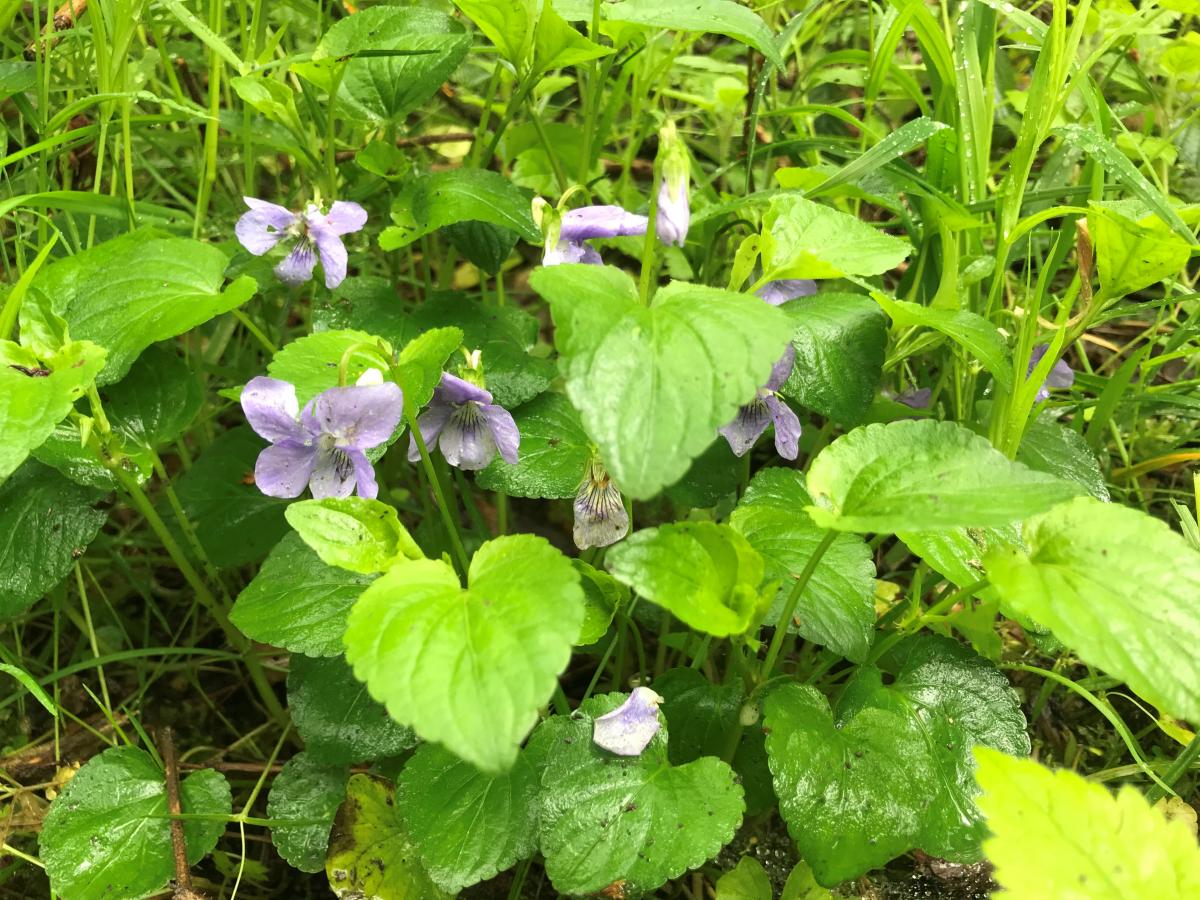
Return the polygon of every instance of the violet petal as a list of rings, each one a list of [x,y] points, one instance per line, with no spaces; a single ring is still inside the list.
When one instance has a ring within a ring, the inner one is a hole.
[[[418,417],[417,426],[427,449],[431,454],[442,431],[454,410],[453,405],[434,402]],[[414,436],[410,436],[408,455],[408,462],[416,462],[420,460],[420,451]]]
[[[782,400],[774,395],[770,395],[764,399],[775,427],[775,433],[774,438],[776,450],[779,456],[788,460],[796,460],[799,450],[799,439],[801,435],[801,424],[795,412]]]
[[[334,498],[344,498],[352,495],[357,483],[357,475],[355,461],[349,453],[355,452],[335,447],[319,448],[309,484],[313,497],[317,499]]]
[[[743,456],[750,450],[772,421],[771,412],[763,398],[757,396],[754,400],[740,408],[734,420],[719,430],[720,434],[725,437],[731,449],[736,456]]]
[[[602,265],[603,261],[599,253],[593,248],[585,243],[560,240],[554,248],[545,250],[542,262],[543,266],[550,266],[569,263]]]
[[[272,443],[289,440],[302,444],[307,436],[297,419],[299,411],[297,396],[293,385],[284,381],[264,376],[259,376],[250,380],[243,389],[240,402],[248,423],[257,434]]]
[[[453,411],[439,437],[438,446],[443,456],[450,465],[469,471],[485,468],[495,458],[497,451],[496,443],[482,413],[482,405],[469,401]]]
[[[321,222],[310,227],[310,234],[316,246],[324,273],[326,288],[333,289],[340,285],[347,275],[348,255],[340,236]]]
[[[769,390],[774,391],[782,387],[789,377],[794,366],[796,353],[793,345],[789,343],[783,354],[773,367],[765,387]]]
[[[318,452],[314,447],[287,441],[266,447],[258,456],[255,467],[255,484],[263,494],[273,497],[290,499],[300,496],[308,484],[314,468]]]
[[[378,487],[373,466],[362,451],[352,449],[346,451],[354,466],[357,494],[366,499],[375,499],[378,495]]]
[[[250,209],[239,218],[235,226],[235,233],[242,246],[253,255],[260,256],[266,253],[287,235],[287,230],[297,219],[295,214],[281,206],[249,197],[243,197],[244,201]]]
[[[817,285],[815,281],[807,279],[782,279],[768,282],[755,293],[769,305],[778,306],[797,298],[810,296],[816,293]]]
[[[651,689],[639,686],[635,688],[626,701],[616,709],[594,720],[593,725],[593,740],[596,745],[616,755],[628,757],[637,756],[641,754],[661,728],[658,707],[664,699]]]
[[[517,465],[520,439],[520,433],[513,417],[507,410],[497,404],[489,404],[482,407],[480,411],[502,458],[510,465]]]
[[[913,409],[925,409],[929,407],[932,395],[932,389],[927,387],[926,388],[912,389],[907,390],[896,396],[896,401]]]
[[[608,546],[624,538],[629,530],[629,518],[620,493],[602,469],[598,473],[589,465],[589,472],[580,486],[574,501],[573,539],[579,549]]]
[[[317,261],[317,255],[311,240],[302,237],[285,259],[274,268],[275,275],[284,283],[293,286],[305,283],[310,280]]]
[[[570,210],[563,215],[561,220],[560,239],[576,243],[593,238],[606,238],[644,234],[648,226],[647,217],[630,213],[618,206],[608,205],[599,205]]]
[[[359,385],[330,388],[318,395],[305,411],[304,419],[309,428],[335,437],[338,446],[348,449],[367,450],[388,441],[403,418],[403,395],[400,387],[391,381],[376,385]]]
[[[348,201],[337,201],[332,204],[328,213],[324,218],[324,223],[334,234],[339,236],[361,230],[367,221],[368,215],[364,208],[356,202]]]
[[[681,247],[685,245],[690,223],[690,208],[686,180],[672,188],[667,178],[663,178],[660,187],[655,225],[656,234],[663,243]]]
[[[435,390],[434,401],[444,403],[462,403],[473,401],[484,404],[491,404],[493,400],[492,394],[483,388],[450,373],[444,372],[441,377],[439,384]]]

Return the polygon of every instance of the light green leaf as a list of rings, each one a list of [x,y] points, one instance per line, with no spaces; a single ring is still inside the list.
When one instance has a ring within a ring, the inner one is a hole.
[[[536,849],[537,827],[538,773],[522,755],[510,771],[496,775],[484,774],[439,746],[425,744],[409,759],[397,781],[397,808],[432,880],[451,894],[489,878],[532,855]]]
[[[131,747],[110,748],[87,762],[70,780],[45,817],[39,840],[41,858],[56,894],[76,900],[113,900],[117,898],[137,898],[156,893],[168,883],[174,870],[164,775],[146,751]],[[209,768],[192,773],[181,781],[181,808],[184,813],[231,816],[231,787],[223,776]],[[221,821],[194,820],[184,822],[188,863],[195,865],[214,848],[226,825]]]
[[[411,730],[393,721],[382,705],[371,699],[365,685],[354,678],[352,671],[342,657],[316,658],[292,655],[287,683],[289,712],[310,758],[322,764],[343,764],[376,760],[399,755],[416,744],[417,740]]]
[[[373,579],[325,565],[297,534],[288,534],[273,549],[256,576],[238,596],[230,615],[232,623],[252,639],[299,653],[326,657],[342,653],[342,638],[350,608]]]
[[[363,54],[346,62],[338,94],[339,107],[347,114],[382,121],[400,122],[432,97],[453,74],[470,49],[471,39],[460,23],[441,13],[430,9],[376,6],[363,9],[335,23],[322,38],[314,55],[314,61],[326,55],[339,58],[352,54]],[[313,79],[328,91],[332,84],[332,72],[323,79],[319,70]]]
[[[294,384],[301,407],[320,393],[339,384],[339,364],[346,358],[345,384],[353,385],[362,374],[370,369],[386,370],[386,364],[392,357],[392,346],[380,337],[352,329],[315,332],[291,341],[276,352],[267,367],[269,376]]]
[[[816,566],[799,600],[790,627],[807,639],[823,645],[857,662],[865,660],[875,626],[875,569],[871,550],[860,536],[843,534],[836,537]],[[782,468],[767,468],[755,475],[729,521],[763,557],[767,578],[781,582],[778,598],[765,621],[777,623],[784,601],[822,539],[824,531],[799,512],[813,503],[799,471]]]
[[[1133,690],[1169,714],[1192,721],[1200,721],[1200,673],[1195,652],[1200,643],[1200,614],[1195,601],[1200,594],[1200,554],[1163,522],[1137,510],[1082,496],[1026,523],[1022,533],[1029,551],[994,552],[985,560],[988,576],[1008,606],[1044,625],[1086,662],[1126,681]]]
[[[75,402],[91,385],[104,364],[106,350],[88,341],[78,341],[67,344],[60,352],[47,359],[32,358],[15,344],[0,341],[0,484],[16,470],[29,454],[47,439],[61,420],[68,415]]]
[[[153,346],[144,351],[123,379],[103,393],[105,410],[114,428],[120,431],[138,446],[153,450],[179,436],[191,422],[203,404],[203,392],[193,371],[179,355],[163,346]]]
[[[755,857],[747,856],[741,859],[735,868],[722,875],[716,883],[716,900],[773,900],[773,893],[771,881],[761,863]]]
[[[267,444],[247,426],[238,426],[217,437],[196,462],[176,483],[177,496],[210,560],[219,567],[234,567],[262,559],[288,530],[283,512],[289,501],[265,496],[253,482],[256,457]]]
[[[533,52],[532,72],[538,74],[554,69],[568,67],[613,53],[612,49],[596,44],[582,35],[556,12],[549,2],[543,4],[537,24]]]
[[[306,753],[300,752],[287,762],[272,783],[267,800],[267,814],[270,819],[289,820],[319,819],[321,824],[276,826],[271,829],[271,838],[280,856],[294,868],[310,873],[321,872],[324,867],[331,825],[345,795],[350,770],[344,766],[320,765]]]
[[[392,569],[367,589],[352,610],[345,637],[347,659],[375,698],[385,703],[394,719],[412,726],[424,740],[441,743],[461,758],[488,772],[502,772],[514,763],[519,745],[536,721],[538,709],[550,699],[558,675],[566,665],[583,618],[580,578],[568,559],[541,538],[521,535],[500,537],[484,544],[473,557],[465,591],[453,570],[443,561],[417,560]]]
[[[913,251],[908,242],[886,234],[850,215],[790,193],[774,196],[764,217],[761,241],[764,280],[811,278],[828,279],[851,275],[867,277],[881,274],[895,268]]]
[[[12,677],[53,717],[58,718],[59,711],[53,699],[48,695],[43,687],[26,671],[18,666],[0,662],[0,671]]]
[[[584,597],[584,616],[579,635],[575,642],[577,646],[586,646],[594,643],[606,634],[618,608],[629,600],[629,590],[605,572],[594,568],[577,557],[571,561],[580,574]]]
[[[258,289],[255,280],[244,275],[223,289],[228,257],[214,245],[195,240],[162,236],[158,231],[142,229],[92,247],[41,269],[30,290],[49,298],[54,312],[65,319],[75,340],[90,340],[107,349],[106,364],[96,381],[107,385],[123,378],[138,355],[150,345],[185,332],[241,305]]]
[[[1090,494],[1100,500],[1108,501],[1109,492],[1096,455],[1083,436],[1072,428],[1057,422],[1047,421],[1034,421],[1029,423],[1017,453],[1017,460],[1035,470],[1053,475],[1061,479],[1078,483]]]
[[[615,578],[652,602],[668,610],[686,624],[700,631],[720,637],[743,633],[752,623],[759,601],[758,590],[764,575],[764,560],[742,535],[728,526],[707,522],[680,522],[639,531],[609,550],[605,562]]]
[[[452,900],[452,895],[445,893],[432,882],[422,867],[394,801],[394,787],[382,779],[367,774],[354,774],[349,780],[346,799],[337,813],[331,835],[325,868],[331,889],[339,897],[370,897],[375,900]]]
[[[1082,488],[1008,460],[977,434],[955,423],[925,420],[875,424],[857,428],[822,450],[809,466],[808,488],[817,505],[808,507],[809,513],[820,527],[862,532],[893,532],[968,527],[998,526],[1034,514],[1081,493]]]
[[[1183,821],[1168,821],[1131,786],[1125,786],[1114,796],[1103,786],[1065,769],[1050,770],[1031,760],[1014,759],[983,747],[977,751],[979,784],[985,792],[979,801],[992,836],[983,847],[995,867],[994,877],[1009,900],[1044,900],[1048,898],[1086,898],[1090,900],[1128,900],[1133,897],[1160,900],[1188,900],[1200,895],[1200,849]]]
[[[496,47],[505,59],[520,69],[532,45],[538,13],[538,0],[514,0],[498,3],[493,0],[454,0],[455,4]]]
[[[230,85],[241,100],[252,109],[266,118],[296,132],[302,129],[295,102],[295,95],[290,85],[269,77],[253,76],[241,76],[230,79]]]
[[[794,331],[792,341],[797,356],[791,374],[780,391],[785,396],[812,410],[846,425],[858,425],[875,398],[881,375],[887,338],[886,320],[876,303],[865,296],[842,293],[823,293],[811,297],[799,298],[784,305],[783,309],[792,319]]]
[[[425,556],[400,521],[396,508],[378,500],[358,497],[305,500],[290,504],[285,511],[286,520],[324,563],[362,574],[379,573],[406,559],[420,559]]]
[[[783,818],[820,884],[830,887],[879,866],[915,847],[935,855],[972,860],[983,831],[974,802],[972,746],[979,743],[1009,752],[1027,753],[1029,745],[1017,700],[1002,673],[949,639],[930,637],[903,644],[886,663],[894,669],[895,682],[885,687],[879,668],[861,667],[846,687],[835,709],[812,686],[787,684],[770,693],[764,707],[767,751]]]
[[[1095,250],[1096,263],[1105,298],[1114,300],[1155,284],[1182,271],[1190,258],[1193,242],[1185,241],[1157,215],[1150,213],[1137,201],[1093,201],[1089,203],[1088,226]]]
[[[734,0],[688,0],[687,4],[650,0],[623,0],[602,6],[606,20],[632,23],[687,32],[715,33],[731,37],[765,55],[779,70],[784,68],[783,58],[775,45],[774,34],[758,15],[750,9]]]
[[[392,207],[392,218],[396,224],[385,229],[380,235],[380,246],[385,250],[399,249],[447,225],[470,221],[486,222],[515,232],[527,241],[541,245],[541,235],[532,219],[530,197],[509,180],[498,173],[486,170],[458,168],[426,175],[413,181],[395,200]]]
[[[983,317],[966,310],[949,310],[925,306],[911,302],[895,300],[877,292],[873,296],[898,327],[921,326],[930,328],[948,337],[982,365],[1005,390],[1012,390],[1012,366],[1007,346],[996,327]]]
[[[63,579],[106,521],[107,512],[93,508],[104,492],[72,483],[55,470],[30,460],[0,487],[0,566],[0,620],[20,615]]]
[[[464,334],[461,329],[455,327],[431,328],[407,343],[400,352],[393,370],[395,380],[403,390],[406,414],[415,416],[432,398],[448,359],[463,344]]]
[[[477,482],[481,487],[514,496],[541,499],[557,499],[574,497],[585,473],[587,463],[591,456],[591,446],[576,412],[567,398],[560,394],[547,392],[512,412],[521,436],[519,459],[517,465],[510,465],[499,458],[477,475]]]
[[[684,476],[691,462],[713,442],[718,428],[732,420],[739,406],[753,398],[786,346],[788,327],[786,314],[754,297],[679,282],[658,291],[649,309],[638,302],[636,288],[629,276],[616,268],[582,265],[561,265],[535,270],[530,283],[550,304],[556,328],[556,340],[568,395],[618,487],[636,499],[648,499]]]
[[[728,764],[709,756],[675,768],[668,761],[666,728],[662,728],[638,757],[618,757],[592,743],[593,720],[617,707],[627,695],[611,694],[588,699],[572,716],[554,716],[543,723],[535,733],[527,753],[542,766],[540,821],[540,843],[548,876],[560,894],[590,894],[620,880],[631,896],[649,891],[714,857],[740,826],[744,807],[742,790]]]
[[[800,861],[793,869],[786,882],[780,900],[833,900],[834,896],[831,892],[817,884],[810,867],[806,862]]]

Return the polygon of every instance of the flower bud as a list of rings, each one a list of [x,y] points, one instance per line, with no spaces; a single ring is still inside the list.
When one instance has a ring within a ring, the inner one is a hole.
[[[674,124],[669,122],[660,132],[660,184],[655,228],[657,236],[666,244],[682,247],[686,240],[690,222],[689,192],[690,186],[690,160],[685,144],[678,135]]]

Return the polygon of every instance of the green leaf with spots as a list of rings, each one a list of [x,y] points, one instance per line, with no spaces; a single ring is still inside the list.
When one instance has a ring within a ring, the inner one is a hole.
[[[352,610],[345,637],[346,655],[356,674],[398,722],[410,725],[423,739],[444,744],[452,753],[492,774],[508,769],[516,760],[519,745],[536,722],[538,709],[549,700],[561,671],[566,667],[583,618],[583,600],[578,574],[568,559],[541,537],[518,535],[497,538],[482,545],[471,561],[466,590],[452,568],[442,560],[417,560],[392,568],[365,591]]]
[[[287,684],[288,709],[297,731],[304,742],[307,754],[313,761],[323,764],[344,764],[376,760],[398,756],[418,743],[417,738],[410,729],[393,721],[383,706],[371,698],[365,685],[355,678],[352,670],[342,657],[313,658],[308,656],[292,655]]]
[[[64,319],[74,339],[92,341],[108,350],[104,366],[96,380],[102,385],[120,381],[141,352],[154,343],[182,334],[246,302],[258,290],[255,280],[244,275],[225,287],[224,274],[229,259],[217,246],[197,240],[166,236],[152,229],[142,229],[96,245],[42,268],[32,282],[30,293],[48,298],[52,311]]]
[[[807,487],[815,502],[807,511],[819,526],[843,531],[894,532],[965,527],[999,526],[1041,512],[1082,492],[1082,488],[1008,460],[985,439],[956,423],[910,420],[862,426],[841,437],[820,452],[809,466]]]
[[[1126,681],[1132,689],[1165,712],[1190,721],[1200,721],[1200,668],[1196,663],[1196,647],[1200,646],[1200,615],[1195,598],[1200,595],[1200,554],[1162,521],[1134,509],[1082,496],[1024,524],[1022,535],[1029,549],[992,552],[985,561],[988,576],[1006,605],[1046,626],[1084,661]]]
[[[400,522],[396,508],[379,500],[360,497],[309,499],[290,504],[285,511],[286,520],[325,564],[361,574],[379,573],[406,559],[421,559],[424,555],[407,530]]]
[[[649,499],[684,476],[691,464],[712,443],[719,428],[733,419],[739,407],[753,397],[786,347],[788,330],[787,315],[754,297],[678,282],[659,290],[649,308],[639,302],[636,286],[627,274],[613,267],[570,264],[538,269],[531,276],[531,285],[550,302],[567,394],[616,483],[634,499]]]
[[[584,476],[587,463],[591,456],[591,446],[578,415],[568,399],[560,394],[547,392],[512,412],[521,436],[519,459],[517,465],[510,465],[499,458],[476,476],[481,487],[514,496],[541,499],[573,498]]]
[[[875,569],[872,551],[863,539],[855,535],[839,534],[819,561],[798,602],[790,627],[807,639],[826,646],[858,663],[865,660],[875,626]],[[800,512],[813,503],[805,485],[803,473],[789,468],[768,468],[755,475],[730,519],[730,525],[742,534],[764,560],[766,577],[782,584],[766,622],[777,623],[789,594],[823,537],[824,531]]]
[[[323,765],[310,758],[309,754],[300,752],[287,762],[272,783],[267,800],[267,815],[272,820],[320,820],[318,824],[274,826],[270,837],[281,857],[295,868],[308,873],[321,872],[324,867],[330,832],[334,817],[345,796],[349,770],[347,766]]]
[[[70,342],[51,358],[39,359],[23,348],[6,341],[0,341],[0,484],[19,467],[28,455],[45,441],[72,409],[76,400],[91,386],[104,364],[106,350],[88,341]]]
[[[73,483],[54,470],[35,461],[28,461],[0,486],[0,621],[21,615],[65,577],[107,520],[107,512],[94,508],[105,492]]]
[[[668,761],[666,728],[662,728],[638,757],[618,757],[592,743],[593,720],[617,707],[627,695],[611,694],[588,699],[574,715],[550,717],[537,729],[527,752],[541,767],[540,843],[548,875],[558,892],[572,895],[596,892],[620,880],[631,895],[648,892],[710,859],[731,839],[741,821],[744,808],[742,790],[728,764],[709,756],[675,768]]]
[[[294,652],[323,657],[336,656],[342,652],[342,638],[350,608],[373,579],[327,565],[294,533],[283,538],[271,552],[255,577],[237,597],[230,615],[231,622],[250,638]]]
[[[325,868],[331,889],[339,897],[369,897],[379,900],[452,900],[452,895],[441,890],[425,872],[395,803],[393,786],[383,779],[364,774],[354,774],[349,780],[345,800],[337,812],[331,834]]]
[[[409,759],[397,781],[397,806],[430,877],[440,887],[452,894],[493,876],[533,854],[537,845],[538,773],[522,755],[507,773],[487,775],[438,746],[425,744]]]
[[[666,609],[686,624],[700,631],[720,637],[743,633],[751,624],[759,605],[759,589],[764,573],[764,560],[741,534],[728,526],[707,522],[680,522],[639,531],[608,551],[605,562],[614,577],[646,599]]]
[[[55,893],[73,900],[106,900],[142,897],[159,892],[173,876],[174,870],[164,773],[146,751],[131,747],[107,749],[81,767],[52,804],[44,820],[39,840],[40,854]],[[183,813],[232,816],[230,786],[222,775],[208,768],[189,774],[179,785]],[[218,819],[184,821],[187,861],[194,866],[214,848],[226,825]]]

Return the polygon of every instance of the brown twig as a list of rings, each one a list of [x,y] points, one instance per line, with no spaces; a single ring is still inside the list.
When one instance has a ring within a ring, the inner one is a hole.
[[[164,764],[168,811],[171,816],[170,829],[175,871],[175,885],[174,896],[175,900],[197,900],[204,895],[193,891],[190,868],[188,861],[183,821],[176,817],[182,813],[179,780],[179,767],[171,728],[167,726],[159,731],[159,747]]]
[[[442,134],[430,134],[396,138],[396,147],[425,146],[445,143],[466,142],[472,142],[476,136],[470,132],[453,132]],[[360,151],[354,150],[338,151],[336,158],[339,163],[352,159]]]
[[[52,45],[52,39],[55,33],[73,28],[76,22],[87,9],[88,0],[66,0],[56,11],[52,19],[46,26],[41,39],[36,39],[27,46],[24,52],[26,60],[34,60],[37,55],[39,44],[45,44]]]

